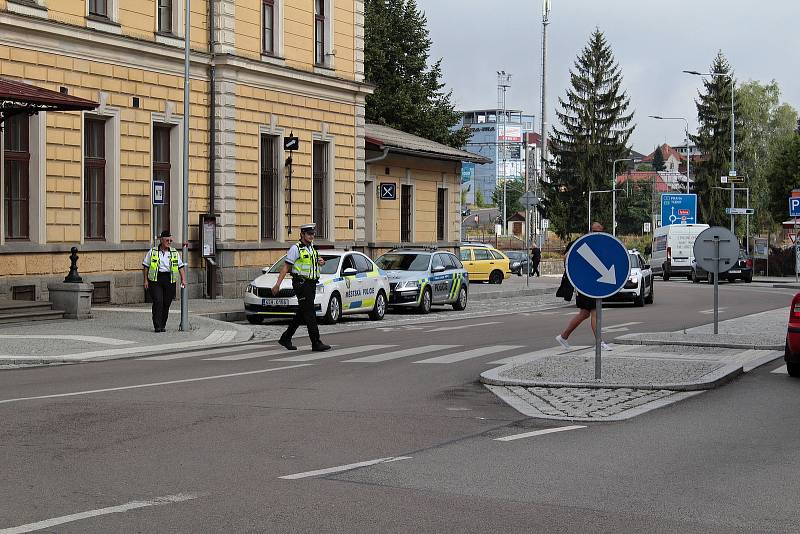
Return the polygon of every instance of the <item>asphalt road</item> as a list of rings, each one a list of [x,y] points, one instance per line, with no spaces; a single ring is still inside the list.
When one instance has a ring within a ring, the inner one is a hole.
[[[124,360],[0,373],[0,459],[0,534],[41,530],[52,532],[547,532],[800,532],[800,460],[799,381],[769,371],[780,366],[777,361],[722,388],[624,422],[603,424],[505,442],[494,439],[568,424],[524,418],[478,384],[477,375],[498,359],[550,347],[574,307],[515,313],[518,300],[510,299],[507,315],[345,332],[325,337],[339,352],[325,354],[276,352],[273,344],[172,359]],[[604,313],[605,323],[619,333],[680,329],[710,322],[711,287],[678,282],[657,283],[656,304],[644,308],[610,305]],[[721,285],[721,319],[787,306],[792,292],[754,285]],[[384,461],[352,470],[321,473],[315,471],[380,459]],[[570,341],[590,344],[589,327],[583,325]]]

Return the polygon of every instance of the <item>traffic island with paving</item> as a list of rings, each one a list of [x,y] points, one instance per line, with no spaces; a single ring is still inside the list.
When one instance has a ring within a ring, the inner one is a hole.
[[[618,337],[613,352],[603,351],[601,379],[594,379],[595,347],[576,347],[569,351],[559,348],[546,349],[480,374],[480,378],[487,388],[522,414],[537,418],[577,421],[614,421],[627,419],[696,395],[732,380],[741,374],[782,357],[783,338],[785,334],[785,308],[719,322],[719,335],[714,335],[712,324],[677,332],[634,334]]]

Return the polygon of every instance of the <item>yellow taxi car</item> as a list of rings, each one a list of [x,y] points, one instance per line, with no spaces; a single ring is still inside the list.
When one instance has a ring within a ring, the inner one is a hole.
[[[507,256],[490,245],[479,243],[463,243],[460,247],[460,259],[468,273],[470,281],[487,281],[492,284],[501,284],[503,280],[509,277],[511,273],[510,268],[510,261]]]

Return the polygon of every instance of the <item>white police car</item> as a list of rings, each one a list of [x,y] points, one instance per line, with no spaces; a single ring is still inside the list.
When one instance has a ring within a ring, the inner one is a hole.
[[[616,301],[631,301],[636,305],[640,307],[654,302],[654,276],[651,268],[636,249],[628,251],[630,263],[630,270],[629,277],[622,289],[612,297],[602,300],[611,302]]]
[[[458,258],[450,252],[419,248],[409,248],[407,249],[393,249],[376,259],[376,263],[388,276],[391,290],[388,304],[393,307],[402,307],[415,308],[422,313],[428,313],[432,305],[449,304],[456,310],[466,309],[468,294],[468,274]]]
[[[388,278],[369,258],[359,252],[328,250],[320,250],[318,255],[326,261],[320,269],[320,279],[316,288],[315,305],[316,315],[329,324],[337,322],[343,314],[367,313],[372,320],[380,320],[384,318],[390,291]],[[252,324],[261,324],[265,318],[291,317],[297,311],[297,301],[292,288],[290,274],[283,281],[277,296],[272,295],[272,288],[277,281],[280,271],[284,264],[285,255],[248,286],[244,298],[244,304],[247,320]]]

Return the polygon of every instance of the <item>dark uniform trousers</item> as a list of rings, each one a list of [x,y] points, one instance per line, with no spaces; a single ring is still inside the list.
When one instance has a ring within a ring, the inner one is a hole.
[[[152,318],[154,329],[158,329],[165,328],[166,326],[170,306],[176,295],[176,283],[171,282],[171,272],[159,272],[157,281],[149,281],[149,291],[152,302]]]
[[[300,325],[306,324],[312,345],[316,345],[320,343],[320,335],[316,320],[315,307],[315,300],[317,280],[305,279],[301,279],[297,276],[292,277],[292,286],[298,301],[298,309],[285,332],[281,337],[284,341],[290,341]]]

